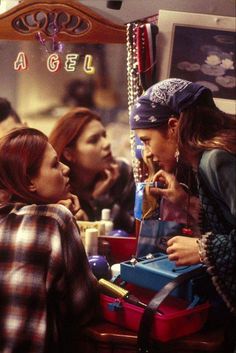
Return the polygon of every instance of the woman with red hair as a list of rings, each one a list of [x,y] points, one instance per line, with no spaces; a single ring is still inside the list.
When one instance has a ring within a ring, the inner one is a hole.
[[[35,353],[39,352],[52,353],[79,352],[79,347],[75,343],[78,338],[81,328],[89,322],[95,315],[98,304],[97,282],[90,269],[87,259],[73,215],[65,206],[58,203],[71,197],[68,173],[70,169],[60,162],[54,149],[48,142],[47,137],[39,131],[31,128],[20,128],[11,132],[0,140],[0,185],[11,197],[0,204],[0,265],[1,269],[0,286],[0,352],[14,352]]]
[[[88,108],[81,107],[73,109],[63,116],[59,120],[49,136],[49,141],[56,150],[60,160],[70,167],[70,181],[73,193],[79,197],[80,203],[83,210],[85,219],[94,220],[100,220],[102,208],[108,208],[112,210],[114,228],[119,228],[129,232],[134,231],[134,220],[133,213],[134,207],[135,185],[131,166],[122,159],[115,159],[112,154],[110,143],[107,137],[105,128],[97,114]],[[117,143],[119,143],[119,137],[117,137]]]

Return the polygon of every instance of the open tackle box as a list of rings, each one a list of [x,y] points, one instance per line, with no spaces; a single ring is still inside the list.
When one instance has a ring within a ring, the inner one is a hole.
[[[121,279],[129,283],[135,284],[141,287],[151,289],[155,291],[159,291],[166,284],[176,278],[195,269],[203,267],[202,265],[180,266],[176,266],[174,262],[169,261],[167,255],[162,253],[156,253],[154,254],[150,254],[145,257],[137,258],[133,258],[120,264],[120,275]],[[201,300],[205,298],[208,291],[208,286],[210,289],[210,282],[208,276],[204,270],[203,273],[195,278],[190,279],[182,285],[177,287],[172,293],[172,295],[185,299],[189,301],[196,300]]]
[[[131,330],[138,332],[138,341],[144,342],[143,336],[150,336],[154,339],[164,342],[184,336],[196,332],[202,328],[207,319],[210,306],[209,302],[201,294],[201,287],[206,280],[204,266],[189,266],[173,272],[175,266],[168,259],[166,255],[160,253],[153,255],[151,259],[143,258],[137,259],[134,263],[133,259],[121,263],[121,276],[114,282],[119,284],[118,291],[112,289],[113,284],[111,280],[108,285],[101,286],[101,305],[103,316],[108,321]],[[121,290],[119,294],[119,287]],[[101,279],[100,282],[105,280]]]
[[[208,311],[210,306],[208,302],[199,304],[194,307],[189,306],[190,303],[180,298],[170,296],[161,304],[159,310],[155,313],[151,331],[151,338],[164,342],[191,334],[200,330],[206,321],[208,316]],[[101,294],[100,298],[102,313],[104,319],[125,328],[138,332],[140,327],[141,320],[144,312],[144,308],[128,302],[124,299],[120,298],[116,298],[106,294]],[[133,286],[129,286],[129,290],[144,303],[148,304],[155,293],[147,290],[143,291],[143,289]]]

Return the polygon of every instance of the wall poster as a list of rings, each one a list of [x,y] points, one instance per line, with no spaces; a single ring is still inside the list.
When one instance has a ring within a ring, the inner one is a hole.
[[[169,77],[176,77],[199,83],[211,89],[215,100],[220,109],[224,110],[230,113],[235,113],[236,88],[235,52],[236,48],[235,23],[233,18],[220,16],[184,13],[160,10],[158,23],[159,27],[159,39],[157,56],[159,54],[159,80]]]

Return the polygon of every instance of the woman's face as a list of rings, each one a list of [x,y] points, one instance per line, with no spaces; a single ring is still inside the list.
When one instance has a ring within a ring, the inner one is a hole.
[[[153,162],[158,163],[160,169],[162,169],[168,172],[173,172],[176,165],[175,155],[177,143],[175,134],[174,130],[169,129],[169,127],[167,131],[162,131],[155,129],[149,128],[151,129],[139,129],[135,130],[137,135],[143,142],[145,146],[145,151],[146,157],[152,156]]]
[[[66,199],[69,193],[70,187],[68,174],[70,169],[65,165],[59,161],[56,153],[52,146],[48,143],[44,154],[41,166],[38,173],[36,177],[31,178],[31,183],[30,190],[34,192],[44,200],[49,203],[55,203],[62,199]]]
[[[78,138],[75,145],[74,149],[71,151],[73,164],[74,164],[79,168],[81,168],[89,173],[95,173],[100,172],[109,167],[113,161],[113,157],[111,151],[110,143],[107,138],[106,133],[104,126],[100,122],[96,120],[91,120],[85,127],[81,134]]]

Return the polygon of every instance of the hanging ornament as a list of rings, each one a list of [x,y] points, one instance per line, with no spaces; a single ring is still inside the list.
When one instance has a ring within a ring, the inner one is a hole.
[[[64,49],[64,44],[58,40],[57,36],[58,30],[56,27],[53,32],[52,38],[47,41],[46,40],[43,36],[43,34],[39,31],[37,32],[35,36],[46,52],[47,53],[62,53]]]
[[[45,39],[40,31],[38,31],[35,35],[36,40],[40,41],[39,42],[45,50],[48,54],[49,53],[48,49],[46,45],[46,41]]]
[[[60,29],[59,23],[58,25],[55,19],[54,20],[52,23],[52,30],[53,34],[52,39],[51,49],[53,52],[57,52],[61,53],[63,51],[64,47],[64,45],[58,39],[57,34],[59,33]]]
[[[140,76],[141,85],[145,91],[147,89],[156,82],[157,78],[156,66],[157,62],[156,57],[156,37],[158,33],[158,28],[155,24],[151,23],[145,23],[147,24],[142,24],[138,26],[137,31],[137,38],[136,40],[137,50],[138,72]]]
[[[128,91],[128,111],[130,116],[133,106],[138,98],[143,92],[143,91],[156,82],[156,36],[158,32],[158,28],[156,24],[157,20],[157,16],[155,16],[141,20],[136,22],[128,23],[126,27],[127,58],[127,69]],[[131,130],[130,134],[131,150],[132,164],[135,182],[137,183],[142,181],[146,178],[146,174],[142,159],[138,159],[136,154],[138,146],[137,145],[137,141],[135,137],[135,132]]]

